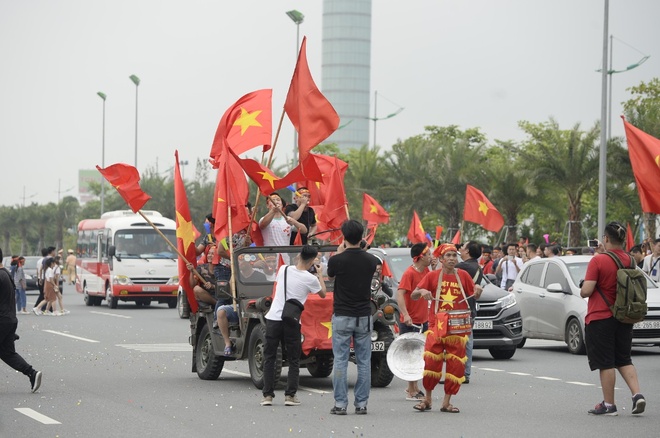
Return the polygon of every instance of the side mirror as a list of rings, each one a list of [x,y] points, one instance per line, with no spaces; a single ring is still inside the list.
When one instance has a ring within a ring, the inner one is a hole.
[[[108,257],[114,257],[116,254],[116,247],[113,245],[112,245],[108,247]]]
[[[548,285],[549,286],[545,289],[549,292],[556,293],[570,293],[565,291],[564,290],[560,283],[552,283]]]

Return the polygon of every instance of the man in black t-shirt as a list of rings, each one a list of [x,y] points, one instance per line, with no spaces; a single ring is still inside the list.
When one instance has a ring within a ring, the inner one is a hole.
[[[334,279],[334,298],[332,324],[332,337],[334,361],[333,386],[335,403],[330,414],[343,415],[347,414],[348,398],[347,369],[350,350],[351,338],[354,345],[358,374],[354,389],[356,414],[366,414],[371,382],[371,342],[370,337],[372,329],[371,312],[371,283],[373,275],[381,261],[376,257],[363,250],[360,246],[364,230],[362,224],[355,220],[347,220],[340,226],[345,241],[338,247],[337,253],[328,260],[327,275]]]
[[[308,205],[310,201],[310,191],[305,187],[299,187],[294,195],[294,203],[286,205],[285,210],[285,215],[289,216],[306,226],[308,232],[301,235],[302,246],[308,244],[308,236],[316,234],[316,222],[315,211],[310,207]],[[290,245],[294,245],[294,243],[298,233],[296,228],[292,228],[290,238]]]

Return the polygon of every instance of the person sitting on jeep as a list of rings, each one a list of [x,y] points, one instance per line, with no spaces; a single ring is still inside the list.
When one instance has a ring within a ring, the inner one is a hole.
[[[193,287],[193,291],[196,299],[200,307],[205,307],[216,306],[217,300],[215,297],[216,279],[215,279],[213,266],[211,263],[216,250],[216,245],[213,243],[207,245],[204,251],[205,263],[198,265],[197,270],[206,282],[202,283],[195,275],[190,275],[190,286]],[[190,263],[186,263],[189,270],[193,270],[193,265]]]

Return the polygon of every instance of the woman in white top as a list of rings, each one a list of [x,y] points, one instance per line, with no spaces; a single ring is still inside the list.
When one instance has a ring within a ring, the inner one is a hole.
[[[44,299],[32,309],[35,314],[40,315],[42,314],[55,315],[50,309],[54,309],[55,303],[57,296],[56,292],[59,288],[56,282],[55,272],[54,267],[55,263],[54,258],[50,257],[46,259],[45,263],[46,271],[45,269],[44,292]],[[46,310],[45,312],[41,312],[40,308],[42,307],[44,303],[47,303]]]
[[[289,246],[290,242],[291,227],[295,227],[300,234],[307,234],[307,227],[289,216],[283,215],[283,210],[285,203],[279,194],[273,193],[267,199],[268,213],[259,220],[259,226],[262,232],[264,246]]]

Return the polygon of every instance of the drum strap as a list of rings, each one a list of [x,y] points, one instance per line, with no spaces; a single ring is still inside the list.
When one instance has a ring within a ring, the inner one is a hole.
[[[435,303],[435,314],[437,314],[439,310],[439,304],[441,301],[441,296],[440,298],[441,293],[443,273],[443,270],[441,269],[439,274],[438,281],[438,285],[436,290]],[[456,278],[463,297],[463,301],[467,302],[467,298],[464,291],[460,278],[458,271],[454,269],[454,273]]]

